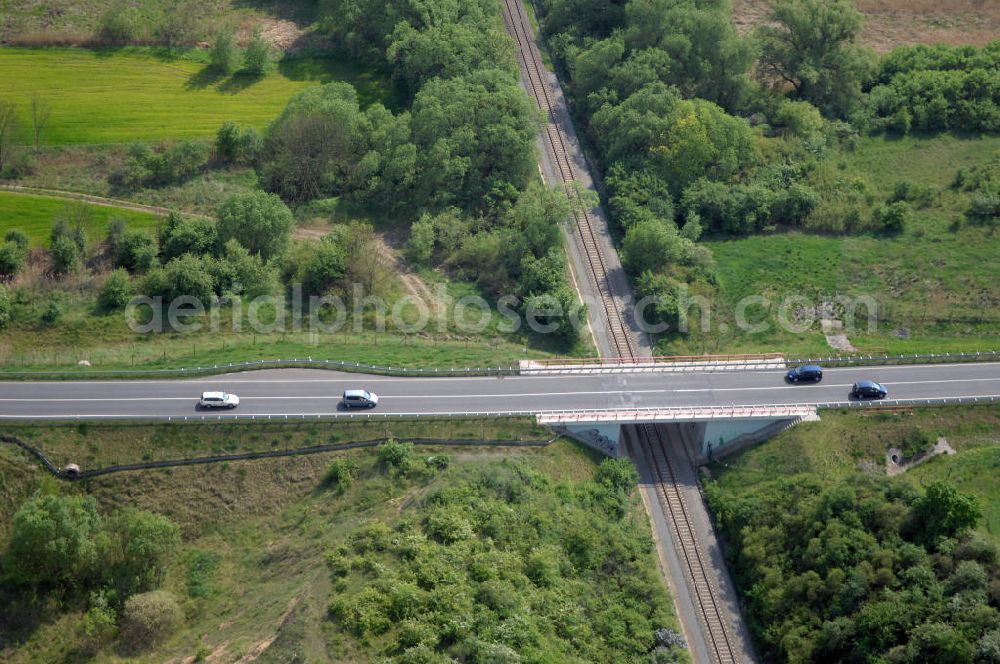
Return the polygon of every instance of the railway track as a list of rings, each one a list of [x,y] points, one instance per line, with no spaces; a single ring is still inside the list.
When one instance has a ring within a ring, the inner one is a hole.
[[[656,493],[664,513],[673,527],[680,559],[690,580],[690,586],[704,631],[709,652],[715,661],[724,664],[739,662],[737,650],[732,641],[727,626],[726,614],[717,601],[718,592],[714,585],[705,560],[698,545],[688,506],[681,490],[679,473],[683,470],[676,467],[665,451],[665,441],[656,425],[644,424],[635,427],[639,453],[644,455],[656,481]],[[688,459],[690,470],[695,467]]]
[[[688,575],[698,618],[702,625],[710,655],[721,664],[735,663],[740,661],[726,625],[725,613],[717,599],[718,594],[696,541],[696,532],[677,477],[677,470],[695,471],[693,460],[686,459],[687,468],[675,468],[665,451],[661,433],[655,425],[634,426],[640,454],[645,455],[654,475],[657,496],[678,540],[682,564]],[[567,147],[568,141],[555,119],[556,107],[542,60],[533,36],[533,29],[521,0],[503,0],[505,25],[516,41],[521,70],[530,92],[546,119],[543,138],[554,160],[561,181],[566,185],[577,181],[576,170]],[[574,213],[577,235],[585,255],[586,265],[599,294],[615,358],[623,362],[635,362],[639,360],[632,329],[626,323],[622,311],[627,301],[615,297],[609,278],[607,265],[599,243],[593,216],[582,204]],[[579,200],[579,193],[569,188],[566,194]]]
[[[533,97],[546,118],[544,139],[551,151],[562,183],[567,185],[577,181],[576,171],[568,151],[566,138],[554,119],[556,107],[553,101],[541,56],[533,37],[533,29],[521,0],[504,0],[504,17],[508,30],[516,40],[521,69]],[[593,215],[579,204],[574,214],[576,230],[583,249],[589,273],[600,295],[604,315],[617,358],[632,362],[637,354],[632,330],[626,323],[621,311],[622,307],[613,293],[604,256],[599,246]],[[567,194],[579,202],[579,193],[568,188]]]

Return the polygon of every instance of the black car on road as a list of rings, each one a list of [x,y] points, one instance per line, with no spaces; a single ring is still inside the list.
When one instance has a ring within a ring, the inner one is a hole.
[[[884,399],[887,395],[887,389],[882,385],[876,382],[868,380],[855,382],[850,393],[850,397],[854,399]]]
[[[789,370],[786,375],[786,380],[793,383],[802,382],[820,382],[823,377],[823,373],[822,368],[816,365],[803,365]]]

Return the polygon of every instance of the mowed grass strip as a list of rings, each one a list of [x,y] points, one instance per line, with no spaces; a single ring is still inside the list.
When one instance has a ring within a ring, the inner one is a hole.
[[[60,198],[0,191],[0,237],[10,229],[19,229],[27,234],[33,246],[48,247],[51,231],[56,218],[64,214],[73,219],[84,219],[84,230],[90,242],[102,240],[107,231],[108,223],[113,217],[123,219],[131,229],[147,229],[151,232],[155,231],[160,218],[151,213],[87,203]]]
[[[228,120],[263,129],[283,108],[291,96],[306,87],[334,80],[346,80],[359,86],[362,101],[371,102],[383,97],[383,82],[376,77],[331,58],[284,62],[259,79],[242,76],[220,77],[210,72],[205,63],[185,58],[167,59],[152,51],[101,51],[67,48],[38,49],[0,48],[0,97],[18,104],[19,141],[26,143],[33,141],[30,114],[31,99],[36,94],[51,105],[51,117],[41,141],[48,145],[114,143],[171,138],[209,137]]]

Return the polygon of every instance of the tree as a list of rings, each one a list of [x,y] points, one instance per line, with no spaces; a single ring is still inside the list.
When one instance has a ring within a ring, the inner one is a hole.
[[[143,282],[145,291],[148,295],[162,297],[166,305],[173,300],[183,296],[191,296],[206,304],[214,294],[215,282],[204,260],[191,254],[185,254],[171,260],[164,266],[151,269]]]
[[[17,275],[25,265],[25,253],[21,245],[13,241],[6,241],[0,247],[0,281],[8,281]]]
[[[229,75],[236,69],[238,56],[234,35],[232,31],[228,29],[222,29],[215,35],[210,53],[211,68],[223,75]]]
[[[80,260],[78,247],[70,237],[66,235],[60,235],[51,242],[50,252],[52,263],[52,269],[55,274],[62,275],[76,271],[79,267]]]
[[[229,164],[234,163],[239,159],[242,145],[241,140],[241,132],[238,125],[235,122],[227,121],[219,129],[216,136],[215,147],[216,159],[220,162]]]
[[[37,92],[32,97],[30,107],[34,140],[35,150],[39,151],[41,135],[48,123],[51,116],[51,105],[47,99],[41,98]]]
[[[407,245],[407,254],[411,261],[420,266],[428,266],[431,260],[435,244],[435,231],[432,217],[426,213],[410,227],[410,235]]]
[[[209,264],[214,277],[216,290],[221,293],[232,292],[249,298],[272,293],[277,289],[278,281],[277,269],[274,263],[265,263],[259,255],[252,254],[235,239],[226,242],[221,256]]]
[[[302,279],[304,292],[311,295],[323,295],[346,274],[346,256],[344,248],[337,236],[329,235],[310,247],[311,253],[303,267]]]
[[[6,168],[12,160],[13,156],[14,137],[17,127],[16,110],[16,106],[14,102],[6,100],[0,100],[0,173],[4,172]]]
[[[122,267],[133,273],[143,273],[149,270],[155,264],[158,251],[157,240],[145,232],[138,230],[125,230],[119,236],[115,243],[114,250],[114,263],[116,267]]]
[[[349,279],[362,285],[367,293],[373,293],[380,292],[385,280],[385,270],[386,260],[384,251],[380,248],[378,239],[371,224],[357,221],[353,221],[345,227],[340,228],[340,239],[346,259],[346,271]]]
[[[683,239],[679,237],[676,227],[670,222],[666,222],[654,220],[640,222],[628,229],[622,244],[622,263],[631,272],[637,275],[649,271],[659,272],[681,259]]]
[[[142,19],[135,7],[123,1],[113,4],[101,17],[97,35],[103,40],[117,44],[125,44],[137,38]]]
[[[183,615],[175,596],[168,592],[158,590],[130,596],[125,602],[121,618],[121,637],[125,651],[136,652],[149,649],[176,631],[182,622]]]
[[[175,221],[171,222],[163,229],[162,250],[163,261],[188,253],[199,255],[211,254],[218,248],[219,242],[217,225],[209,219],[182,217]]]
[[[870,77],[874,69],[872,53],[854,44],[862,28],[863,18],[849,0],[778,0],[773,7],[768,22],[757,28],[756,35],[760,48],[759,73],[766,81],[791,86],[797,97],[813,103],[828,115],[844,117],[855,107],[861,95],[861,84]]]
[[[244,194],[233,195],[222,204],[218,211],[218,232],[219,242],[224,244],[233,238],[244,246],[250,253],[259,255],[265,261],[282,256],[286,250],[294,223],[294,219],[290,211],[277,195],[260,192],[253,192]]]
[[[533,182],[519,197],[508,215],[508,221],[524,238],[530,251],[537,257],[545,256],[550,250],[562,246],[562,228],[570,216],[571,210],[570,203],[565,192]]]
[[[23,250],[27,250],[30,244],[30,241],[26,233],[18,229],[9,229],[4,236],[4,242],[11,242],[19,246]]]
[[[749,43],[737,35],[731,20],[730,12],[721,8],[717,2],[679,2],[675,0],[631,0],[626,6],[626,20],[625,43],[631,51],[660,50],[668,56],[669,66],[664,70],[666,82],[676,85],[685,97],[696,97],[709,100],[729,110],[739,109],[750,86],[746,75],[753,61],[753,51]]]
[[[8,291],[6,287],[0,284],[0,330],[4,329],[10,322],[12,318],[12,305]]]
[[[57,587],[72,589],[83,586],[97,574],[98,557],[95,536],[101,527],[101,519],[93,497],[47,495],[27,501],[14,515],[8,551],[3,559],[10,578],[17,583],[38,587]]]
[[[530,100],[510,77],[498,71],[482,71],[469,76],[450,79],[431,79],[415,96],[411,117],[412,139],[416,147],[418,162],[417,200],[433,206],[457,206],[467,210],[480,210],[489,192],[507,189],[522,191],[536,171],[534,148],[538,115]]]
[[[124,508],[105,521],[104,535],[100,541],[100,560],[107,576],[120,597],[126,597],[158,587],[162,583],[168,563],[180,544],[179,527],[167,517],[131,508]]]
[[[265,73],[269,59],[270,46],[263,36],[259,27],[255,27],[252,33],[244,54],[244,66],[243,71],[252,76],[260,76]]]
[[[126,306],[129,302],[131,291],[131,285],[128,272],[123,268],[118,268],[110,273],[102,286],[99,297],[99,305],[104,309],[110,311],[120,309]]]
[[[368,139],[370,128],[365,115],[360,110],[356,91],[349,84],[338,82],[307,89],[293,96],[279,117],[271,124],[266,137],[267,153],[261,168],[261,178],[266,188],[291,201],[303,201],[324,196],[337,196],[349,191],[360,163],[369,151]]]
[[[918,527],[918,538],[928,543],[933,543],[943,537],[950,537],[974,527],[982,513],[974,496],[960,493],[952,484],[939,480],[931,483],[923,496],[916,501],[913,508],[913,514]]]

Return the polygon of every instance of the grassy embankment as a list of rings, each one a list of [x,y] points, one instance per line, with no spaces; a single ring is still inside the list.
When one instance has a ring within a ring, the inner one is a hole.
[[[789,231],[746,238],[706,240],[717,260],[719,281],[711,332],[704,333],[695,328],[689,338],[666,341],[661,349],[671,353],[784,351],[802,355],[831,353],[817,325],[800,334],[783,331],[778,325],[778,305],[788,296],[803,296],[812,303],[837,295],[874,297],[879,309],[877,330],[868,332],[865,306],[858,307],[857,330],[848,337],[861,350],[907,353],[988,350],[1000,349],[1000,282],[995,278],[1000,267],[1000,233],[963,221],[971,194],[951,187],[958,170],[990,162],[1000,151],[1000,137],[965,137],[943,135],[930,138],[863,138],[855,152],[838,151],[822,162],[810,179],[817,190],[829,197],[837,184],[846,181],[871,189],[878,203],[890,197],[899,181],[928,187],[934,195],[927,207],[914,206],[912,222],[900,235],[886,236],[868,234],[838,236]],[[747,310],[749,322],[766,322],[769,328],[759,333],[739,332],[733,322],[736,305],[743,297],[761,295],[771,302],[766,312],[756,304]]]
[[[885,455],[888,447],[903,447],[903,440],[915,432],[923,432],[932,443],[943,436],[958,453],[953,456],[937,456],[890,480],[924,486],[934,480],[943,479],[954,483],[959,490],[975,494],[984,513],[978,527],[1000,543],[1000,406],[966,407],[916,409],[910,414],[864,414],[860,412],[825,411],[820,422],[801,424],[762,444],[726,460],[726,466],[713,467],[718,487],[734,495],[749,494],[763,481],[805,474],[831,484],[859,475],[885,476]]]
[[[167,514],[182,526],[183,549],[170,568],[164,587],[182,599],[185,617],[181,631],[141,657],[141,661],[164,661],[213,653],[225,661],[256,650],[282,662],[295,655],[314,661],[377,661],[384,652],[382,638],[360,638],[330,620],[327,607],[339,596],[324,560],[328,551],[360,541],[356,534],[421,528],[442,497],[455,497],[490,486],[512,492],[486,501],[497,516],[510,513],[509,528],[521,528],[514,515],[528,516],[550,510],[553,498],[579,528],[586,524],[597,532],[626,532],[636,541],[629,563],[647,581],[655,576],[656,563],[641,505],[633,493],[624,521],[610,516],[590,495],[596,458],[571,442],[560,441],[546,448],[417,448],[413,469],[403,475],[381,469],[372,450],[108,476],[77,485],[58,484],[39,473],[18,450],[0,449],[0,493],[5,525],[16,504],[31,493],[84,491],[96,497],[105,512],[126,505]],[[96,457],[135,457],[147,450],[158,456],[187,455],[227,448],[237,439],[240,446],[301,445],[338,435],[342,441],[386,434],[337,425],[238,429],[234,427],[44,427],[15,429],[56,456],[94,448]],[[73,654],[81,612],[76,606],[49,607],[33,629],[12,634],[3,658],[11,663],[60,661]],[[572,612],[558,622],[594,611],[624,631],[590,636],[590,644],[607,644],[628,636],[636,616],[605,600],[599,586],[568,578],[550,591],[523,588],[524,593],[560,594],[560,607]],[[481,531],[490,523],[475,524],[471,546],[497,558],[499,579],[485,583],[473,602],[477,621],[490,614],[488,590],[512,580],[528,582],[513,550],[501,554]],[[541,438],[544,434],[528,422],[451,423],[450,436],[481,435],[485,425],[487,437]],[[323,471],[331,459],[344,456],[354,459],[359,469],[357,480],[343,491],[322,482]],[[654,582],[640,600],[659,625],[676,629],[667,595]],[[393,435],[442,436],[437,424],[398,423]],[[350,583],[365,583],[364,560],[375,570],[385,569],[376,551],[357,555],[359,576]],[[444,452],[452,459],[447,470],[431,472],[422,459]],[[522,616],[533,625],[545,626],[546,605],[538,604]],[[544,646],[560,644],[553,632],[535,633]],[[101,660],[118,661],[113,646],[100,653]],[[426,551],[443,546],[431,540]],[[514,638],[497,633],[497,640]]]

